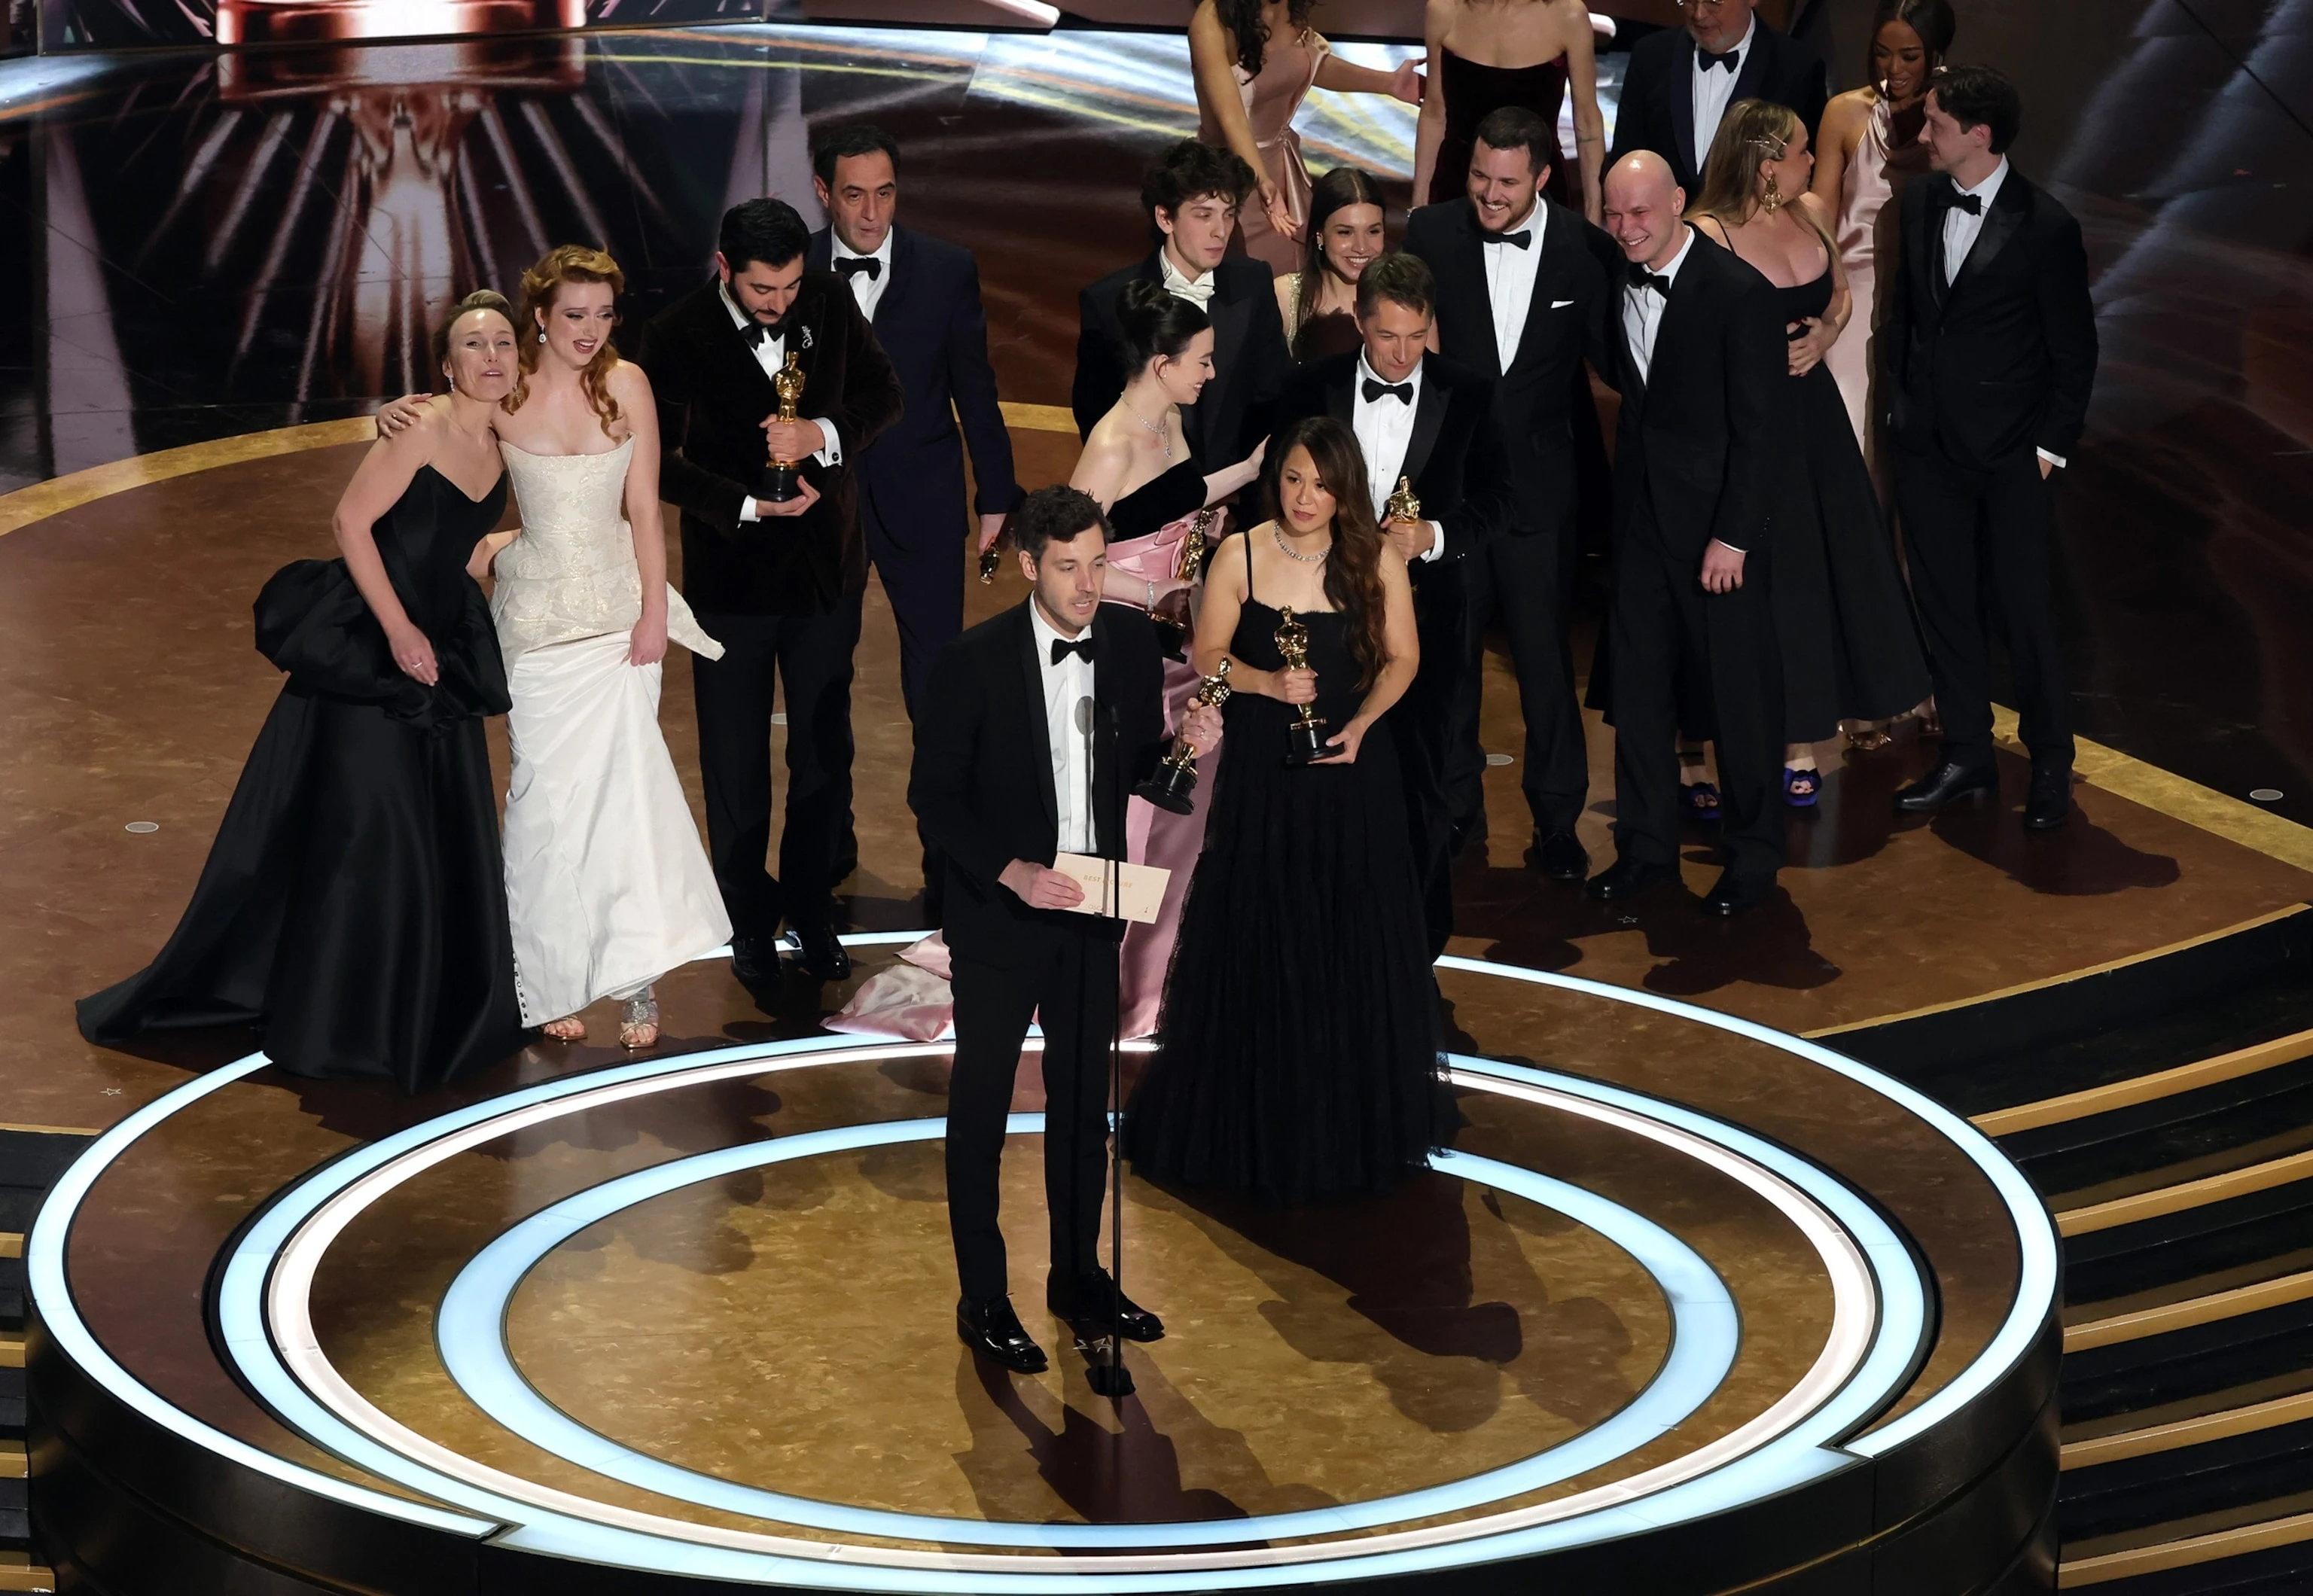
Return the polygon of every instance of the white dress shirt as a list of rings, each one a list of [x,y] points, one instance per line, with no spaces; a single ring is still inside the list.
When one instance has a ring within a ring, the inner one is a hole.
[[[1368,471],[1368,486],[1375,514],[1383,517],[1385,502],[1395,490],[1402,474],[1421,394],[1423,363],[1419,361],[1403,382],[1413,390],[1405,403],[1386,393],[1369,400],[1365,396],[1365,382],[1385,381],[1371,368],[1364,353],[1360,352],[1353,372],[1353,431]],[[1420,558],[1432,562],[1442,556],[1446,531],[1437,520],[1427,518],[1434,534],[1431,547]]]
[[[1734,96],[1736,82],[1752,45],[1757,26],[1755,15],[1731,52],[1735,57],[1729,66],[1707,66],[1701,47],[1697,46],[1690,66],[1694,136],[1694,169],[1699,177],[1707,168],[1709,155],[1718,127]],[[1690,203],[1699,197],[1689,195]]]
[[[1064,636],[1051,625],[1033,596],[1029,605],[1037,661],[1042,680],[1058,816],[1058,846],[1060,851],[1085,854],[1095,852],[1095,834],[1086,797],[1086,738],[1077,727],[1077,705],[1095,692],[1094,663],[1074,653],[1053,663],[1052,643],[1077,641]],[[1089,627],[1080,636],[1090,636]]]
[[[767,375],[775,375],[784,365],[786,348],[785,334],[762,339],[752,351]],[[831,419],[815,418],[825,444],[811,457],[824,467],[837,467],[842,464],[842,453],[838,434]],[[736,328],[743,331],[752,324],[754,320],[734,301],[726,286],[717,290]],[[756,500],[752,495],[743,500],[740,514],[742,522],[754,522],[762,518]]]
[[[1666,294],[1631,282],[1623,288],[1623,327],[1638,374],[1643,382],[1649,378],[1658,332],[1667,301]],[[1658,276],[1673,280],[1695,244],[1694,229],[1681,224],[1688,236],[1675,255],[1663,267]]]
[[[848,246],[838,232],[831,226],[831,262],[846,259],[869,259],[878,263],[874,276],[865,271],[849,274],[847,280],[863,316],[872,323],[878,304],[890,283],[893,267],[893,230],[887,228],[882,242],[875,252],[864,256]]]
[[[1505,230],[1506,234],[1525,231],[1531,234],[1527,247],[1521,249],[1511,243],[1480,243],[1495,333],[1499,370],[1506,374],[1514,362],[1530,311],[1547,222],[1547,207],[1537,198],[1526,219]]]
[[[1192,278],[1181,271],[1168,249],[1160,249],[1159,253],[1164,287],[1174,295],[1207,311],[1218,285],[1216,275],[1208,271]]]
[[[2010,169],[2004,154],[1992,171],[1972,189],[1953,185],[1957,193],[1978,198],[1981,209],[1974,215],[1956,205],[1946,211],[1942,229],[1944,281],[1947,285],[1956,282]],[[2045,449],[2037,449],[2036,456],[2061,469],[2067,464],[2066,460]]]

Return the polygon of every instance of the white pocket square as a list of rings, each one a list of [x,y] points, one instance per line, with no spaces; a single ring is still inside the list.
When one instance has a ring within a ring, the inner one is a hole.
[[[1552,302],[1550,308],[1553,309],[1565,308],[1571,305],[1576,302],[1570,300],[1558,300]]]

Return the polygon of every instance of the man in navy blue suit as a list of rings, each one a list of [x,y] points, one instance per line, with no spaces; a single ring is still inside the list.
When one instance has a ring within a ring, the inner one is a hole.
[[[912,723],[922,712],[935,661],[944,646],[963,631],[966,565],[958,535],[964,531],[964,450],[972,455],[980,549],[990,548],[1023,496],[988,355],[987,326],[975,261],[969,250],[896,224],[898,147],[887,135],[868,125],[834,129],[814,150],[814,189],[831,222],[809,240],[806,266],[842,274],[899,376],[907,400],[903,417],[861,453],[857,468],[860,516],[870,557],[892,604],[900,634],[904,703]]]

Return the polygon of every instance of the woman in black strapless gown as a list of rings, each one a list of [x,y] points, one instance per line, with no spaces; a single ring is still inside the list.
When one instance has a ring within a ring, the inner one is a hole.
[[[1437,1001],[1389,714],[1418,661],[1404,567],[1376,529],[1354,439],[1339,421],[1298,422],[1274,443],[1283,517],[1227,540],[1209,574],[1196,653],[1199,671],[1215,673],[1225,653],[1238,689],[1228,700],[1203,851],[1190,890],[1159,1025],[1159,1048],[1126,1109],[1122,1146],[1142,1176],[1193,1188],[1228,1189],[1287,1203],[1379,1192],[1421,1167],[1455,1123],[1441,1081]],[[1276,639],[1283,599],[1321,597],[1326,607],[1294,609],[1306,634],[1315,713],[1352,759],[1295,767],[1285,763],[1293,688]],[[1321,594],[1304,565],[1328,559]],[[1305,527],[1296,504],[1324,506]],[[1300,486],[1313,480],[1339,491],[1311,496]],[[1354,539],[1368,547],[1347,557],[1338,551]]]
[[[220,1024],[254,1024],[273,1063],[300,1076],[387,1077],[409,1092],[474,1073],[523,1044],[484,718],[509,709],[507,685],[487,602],[467,564],[506,508],[506,485],[487,417],[516,373],[511,316],[497,294],[471,296],[435,340],[453,390],[419,425],[371,448],[337,513],[345,560],[295,562],[269,579],[255,603],[258,648],[289,677],[257,738],[187,910],[163,951],[143,972],[78,1004],[80,1030],[92,1043],[117,1043],[144,1032]],[[383,585],[400,610],[391,634],[363,594]],[[460,482],[488,483],[477,499]]]
[[[1786,795],[1794,807],[1811,807],[1820,785],[1810,745],[1836,735],[1841,722],[1885,720],[1905,713],[1927,697],[1930,681],[1921,635],[1889,531],[1834,374],[1821,355],[1834,340],[1861,332],[1842,330],[1846,304],[1830,216],[1807,187],[1813,163],[1805,127],[1789,109],[1757,100],[1729,106],[1706,165],[1702,197],[1689,214],[1702,239],[1732,250],[1774,285],[1775,315],[1792,349],[1772,546],[1772,602],[1785,680]]]
[[[1596,222],[1600,217],[1599,187],[1604,167],[1604,123],[1596,99],[1593,25],[1583,0],[1431,0],[1425,13],[1425,36],[1431,78],[1417,130],[1416,204],[1438,204],[1459,198],[1466,192],[1468,169],[1478,126],[1496,110],[1513,106],[1530,110],[1555,131],[1570,94],[1579,162],[1553,157],[1546,189],[1552,198]],[[1497,61],[1526,61],[1521,67],[1491,65],[1480,56]]]

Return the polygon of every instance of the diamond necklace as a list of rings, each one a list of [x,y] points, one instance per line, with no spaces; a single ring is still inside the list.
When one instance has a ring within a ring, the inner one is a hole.
[[[1174,451],[1167,426],[1162,422],[1153,423],[1141,417],[1129,403],[1121,400],[1121,405],[1134,419],[1147,430],[1158,438],[1165,460],[1170,460],[1173,457]]]
[[[1303,564],[1314,564],[1323,562],[1330,554],[1332,544],[1315,554],[1302,554],[1294,549],[1285,538],[1280,526],[1272,522],[1272,532],[1279,548],[1288,558]]]

